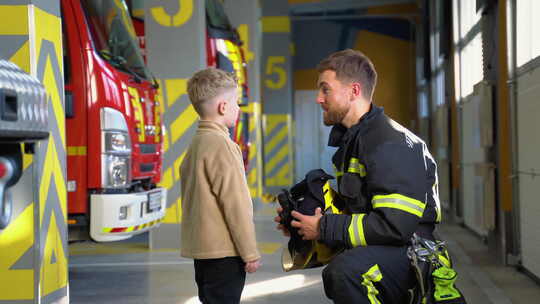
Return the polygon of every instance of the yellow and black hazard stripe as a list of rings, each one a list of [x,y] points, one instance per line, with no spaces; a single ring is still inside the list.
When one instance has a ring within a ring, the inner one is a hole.
[[[152,227],[156,225],[161,222],[162,222],[162,218],[157,220],[151,221],[147,223],[139,225],[127,227],[107,227],[102,229],[103,234],[104,233],[108,233],[112,234],[117,233],[124,233],[137,231]]]
[[[260,169],[262,166],[262,154],[260,150],[262,138],[261,129],[261,106],[259,102],[250,102],[246,111],[249,116],[249,133],[250,143],[248,159],[248,163],[249,165],[247,173],[247,178],[248,184],[252,198],[261,198],[262,194],[262,172]]]
[[[159,110],[163,115],[163,124],[165,129],[162,133],[163,137],[164,158],[162,179],[160,185],[167,189],[167,208],[165,216],[163,220],[163,224],[177,224],[181,222],[181,201],[179,181],[180,177],[179,168],[184,157],[188,146],[189,140],[195,131],[198,117],[187,96],[187,83],[188,79],[182,78],[176,79],[163,79],[160,81],[159,104],[160,108]]]
[[[264,135],[264,184],[266,188],[279,187],[289,187],[292,183],[292,156],[291,119],[289,114],[266,114],[263,119],[265,124]]]

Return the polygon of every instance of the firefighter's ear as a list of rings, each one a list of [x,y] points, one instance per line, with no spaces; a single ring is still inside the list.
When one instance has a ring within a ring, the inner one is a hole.
[[[354,82],[351,84],[351,88],[352,94],[351,94],[352,99],[356,100],[357,98],[361,96],[362,91],[362,87],[361,87],[360,83],[356,82]]]

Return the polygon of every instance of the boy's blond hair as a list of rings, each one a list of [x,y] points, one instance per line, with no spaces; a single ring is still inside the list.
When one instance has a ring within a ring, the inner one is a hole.
[[[215,68],[206,68],[195,73],[189,80],[187,86],[188,94],[191,102],[197,113],[202,114],[202,105],[207,102],[224,93],[228,90],[237,88],[237,80],[234,74]]]

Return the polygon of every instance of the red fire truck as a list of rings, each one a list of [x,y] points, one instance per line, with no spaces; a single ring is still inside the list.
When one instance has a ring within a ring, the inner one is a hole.
[[[64,51],[67,166],[68,216],[70,240],[86,239],[89,235],[95,241],[113,241],[125,239],[157,226],[164,217],[166,204],[166,190],[155,185],[160,181],[162,162],[162,123],[156,96],[157,85],[146,68],[138,45],[137,38],[126,4],[123,0],[61,0],[62,12]]]
[[[235,74],[239,83],[239,104],[241,109],[245,109],[249,106],[247,74],[246,63],[242,48],[242,42],[237,31],[231,24],[228,17],[225,13],[221,0],[206,0],[205,4],[206,12],[206,45],[207,65],[211,67],[216,67]],[[231,138],[241,147],[245,167],[246,171],[248,167],[249,146],[250,146],[248,121],[249,117],[246,111],[241,111],[235,126],[231,131]],[[145,40],[144,19],[142,1],[129,1],[128,3],[131,7],[133,21],[139,40],[139,45],[145,55]]]
[[[249,94],[247,78],[246,60],[241,46],[243,44],[236,29],[232,26],[226,14],[221,0],[206,0],[206,23],[207,31],[206,40],[207,62],[208,66],[216,67],[236,74],[239,85],[239,105],[244,111],[240,112],[236,125],[231,133],[233,140],[241,147],[246,172],[248,167],[250,139],[249,138],[249,127],[248,125],[249,117],[245,110],[249,104]]]

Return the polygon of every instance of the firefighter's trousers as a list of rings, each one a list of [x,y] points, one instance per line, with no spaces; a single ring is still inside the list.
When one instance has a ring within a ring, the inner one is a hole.
[[[416,284],[416,278],[411,270],[406,247],[376,246],[361,247],[361,246],[346,251],[333,259],[323,271],[323,279],[325,292],[328,298],[332,299],[335,304],[396,304],[407,303],[408,295],[408,290]]]

